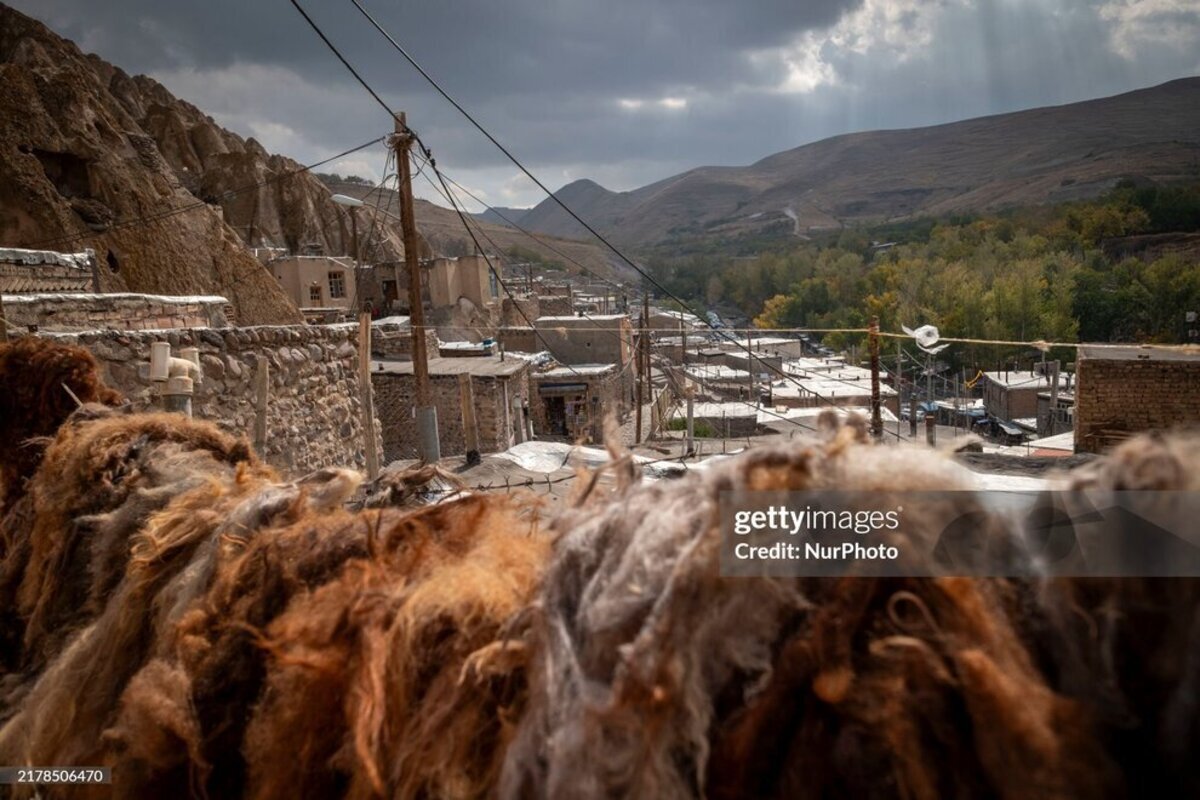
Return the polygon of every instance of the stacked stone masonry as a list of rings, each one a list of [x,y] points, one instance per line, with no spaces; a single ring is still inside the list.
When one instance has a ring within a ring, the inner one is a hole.
[[[50,332],[86,331],[101,329],[124,330],[157,330],[191,328],[224,328],[229,324],[226,315],[227,299],[220,297],[176,297],[126,293],[96,294],[53,294],[5,295],[3,299],[6,318],[11,329]]]
[[[522,408],[529,406],[529,375],[527,367],[507,377],[473,375],[471,379],[480,452],[487,453],[506,450],[517,441],[516,423],[512,397],[519,396]],[[417,445],[415,380],[413,375],[373,371],[372,379],[382,438],[385,463],[417,457]],[[430,375],[430,388],[437,415],[441,451],[444,457],[464,454],[467,450],[458,375]]]
[[[359,397],[357,327],[352,325],[328,326],[296,326],[174,330],[165,332],[103,331],[48,335],[54,339],[86,347],[98,358],[105,382],[124,393],[139,410],[159,406],[158,387],[149,380],[150,343],[168,341],[175,356],[180,348],[192,346],[199,348],[202,376],[193,399],[193,417],[212,421],[228,431],[252,440],[256,415],[254,381],[259,354],[267,359],[269,379],[266,444],[259,455],[286,474],[296,476],[324,467],[345,466],[362,469],[365,465]],[[382,448],[381,437],[376,433],[376,447]]]

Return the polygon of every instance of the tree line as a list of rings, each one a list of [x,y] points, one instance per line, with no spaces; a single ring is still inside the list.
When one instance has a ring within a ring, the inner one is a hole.
[[[1162,234],[1200,231],[1200,185],[1143,188],[1127,180],[1101,199],[987,214],[915,221],[840,232],[823,240],[773,242],[755,257],[735,259],[713,252],[676,259],[656,257],[647,266],[674,293],[708,306],[734,306],[761,327],[858,328],[877,315],[884,330],[899,330],[901,325],[936,324],[945,336],[994,340],[1099,341],[1174,343],[1187,340],[1186,312],[1200,310],[1200,241],[1179,237],[1179,253],[1161,246]],[[1022,354],[1021,348],[959,347],[953,361],[984,366]],[[1152,234],[1133,249],[1116,247],[1129,236]],[[832,335],[826,339],[834,347],[850,345],[859,337]]]

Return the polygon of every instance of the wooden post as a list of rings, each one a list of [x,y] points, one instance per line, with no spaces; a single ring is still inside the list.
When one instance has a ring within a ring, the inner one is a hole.
[[[917,419],[916,415],[917,409],[917,397],[915,389],[910,395],[909,400],[910,420],[910,438],[914,440],[917,435]]]
[[[423,463],[432,463],[440,460],[440,444],[438,436],[436,407],[433,406],[429,382],[426,332],[421,293],[421,278],[418,256],[417,233],[414,213],[409,154],[414,138],[407,127],[405,114],[400,112],[395,121],[395,133],[391,141],[395,152],[399,178],[401,219],[406,264],[409,281],[410,328],[413,336],[412,355],[416,395],[416,412],[418,436],[418,452]]]
[[[643,330],[638,334],[639,336],[635,360],[637,371],[636,379],[635,414],[635,444],[641,443],[642,415],[643,393],[643,375],[642,377],[643,365],[641,354],[642,350],[641,337],[645,336],[645,331]]]
[[[694,389],[689,382],[685,389],[686,395],[686,429],[687,451],[688,455],[694,453]]]
[[[1057,359],[1048,364],[1048,368],[1051,373],[1050,377],[1051,383],[1048,435],[1055,435],[1057,432],[1057,406],[1059,391],[1059,375],[1060,363]]]
[[[680,315],[681,351],[681,357],[680,361],[681,365],[685,367],[687,362],[686,357],[687,359],[687,329],[683,319],[683,313],[681,310]]]
[[[880,365],[879,321],[877,316],[873,316],[870,320],[868,330],[871,379],[871,428],[872,436],[876,439],[882,439],[883,431],[881,412]]]
[[[902,391],[903,373],[902,366],[902,350],[901,341],[897,339],[896,367],[895,378],[895,388],[897,396],[897,427],[896,432],[898,442],[901,436],[901,416],[900,411],[902,407],[903,400]]]
[[[466,464],[471,465],[479,464],[481,460],[479,450],[479,436],[475,410],[475,403],[471,376],[466,373],[459,373],[458,379],[464,436]],[[521,440],[519,435],[516,440]]]
[[[960,389],[957,375],[955,375],[954,380],[953,412],[954,414],[952,422],[953,422],[954,437],[957,438],[958,432],[960,400]]]
[[[936,443],[936,414],[932,414],[927,410],[925,419],[926,437],[926,441],[930,446],[934,446]]]
[[[360,409],[364,441],[364,450],[368,480],[375,480],[378,476],[380,467],[378,451],[376,447],[376,433],[370,372],[371,344],[371,322],[369,313],[362,311],[359,316],[359,333],[358,337],[359,355]]]
[[[8,342],[8,332],[7,323],[4,310],[2,293],[0,296],[0,343]]]
[[[643,365],[643,379],[645,383],[645,394],[647,399],[652,399],[650,368],[649,308],[649,296],[648,291],[643,293],[643,329],[642,350],[644,362]]]
[[[753,404],[756,409],[758,404],[755,396],[755,387],[756,383],[754,374],[753,353],[751,334],[747,329],[747,350],[748,392],[748,401]]]
[[[255,377],[255,411],[254,444],[256,452],[261,456],[265,453],[267,434],[267,408],[269,396],[269,363],[265,355],[258,355],[257,360],[257,367]]]

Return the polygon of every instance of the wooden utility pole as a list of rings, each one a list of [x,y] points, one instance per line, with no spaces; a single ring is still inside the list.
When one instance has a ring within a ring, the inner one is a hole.
[[[475,465],[481,462],[478,430],[475,412],[475,405],[472,380],[470,375],[466,373],[459,373],[458,379],[463,427],[464,431],[465,455],[467,465]],[[516,440],[522,441],[519,435]]]
[[[897,398],[897,428],[896,433],[898,442],[901,436],[901,416],[900,411],[903,406],[902,385],[903,380],[902,357],[902,348],[901,341],[897,338],[896,358],[895,387]]]
[[[1059,381],[1060,361],[1055,360],[1047,364],[1047,369],[1050,373],[1051,390],[1050,395],[1048,427],[1048,435],[1054,435],[1058,433],[1057,429],[1058,411]]]
[[[371,324],[370,315],[364,311],[359,317],[359,371],[361,416],[364,441],[364,450],[368,480],[375,480],[378,476],[380,467],[378,451],[376,447],[376,433],[373,402],[373,396],[370,372],[371,348]]]
[[[644,336],[646,336],[646,313],[644,309],[639,328],[637,347],[637,351],[635,355],[637,369],[635,427],[635,444],[641,443],[643,394],[644,388],[644,366],[642,357]]]
[[[686,366],[687,336],[687,330],[683,318],[683,313],[681,310],[680,315],[681,352],[681,356],[680,360],[681,366]]]
[[[694,439],[694,388],[690,381],[686,385],[685,391],[686,399],[686,455],[693,455],[695,450]]]
[[[441,459],[436,409],[433,405],[429,381],[425,323],[423,311],[420,268],[418,256],[417,234],[413,204],[411,166],[409,156],[414,137],[407,127],[405,114],[401,112],[395,120],[395,133],[390,141],[395,153],[399,178],[401,221],[409,290],[410,326],[412,333],[412,355],[415,385],[418,450],[422,463],[434,463]]]
[[[868,337],[871,379],[871,428],[872,436],[877,440],[882,439],[883,431],[881,412],[880,365],[879,321],[877,316],[873,316],[870,320],[868,328]]]
[[[644,317],[642,347],[643,369],[643,378],[645,386],[645,399],[650,405],[654,403],[653,387],[651,377],[651,348],[649,314],[649,297],[648,292],[643,295],[643,313]],[[650,428],[646,438],[649,438],[649,434],[653,431],[653,415],[651,415]]]
[[[755,387],[756,383],[755,379],[753,357],[753,350],[751,337],[751,333],[747,329],[747,360],[748,382],[748,401],[757,408],[757,402],[755,396]]]

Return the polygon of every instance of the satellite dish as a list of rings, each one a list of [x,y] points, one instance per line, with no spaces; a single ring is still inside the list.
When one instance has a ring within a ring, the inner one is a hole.
[[[913,337],[918,347],[923,351],[932,355],[940,352],[950,345],[948,343],[940,346],[936,346],[940,335],[936,326],[930,325],[924,325],[919,327],[914,330],[902,325],[902,330],[907,334]]]

